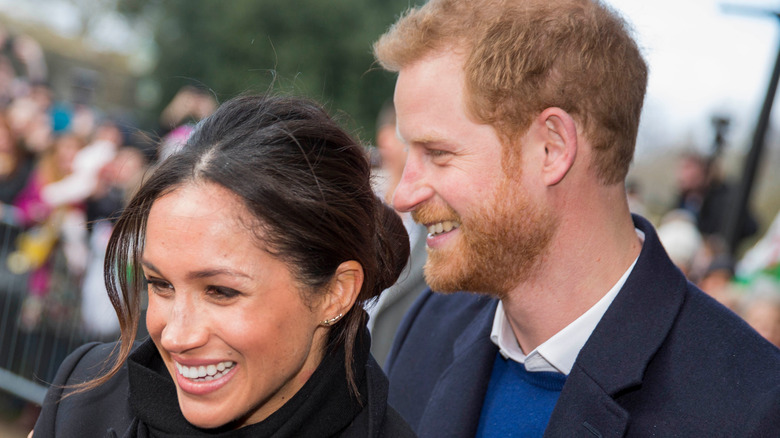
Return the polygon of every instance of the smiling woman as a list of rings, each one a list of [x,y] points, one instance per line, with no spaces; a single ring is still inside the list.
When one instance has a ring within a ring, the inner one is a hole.
[[[47,397],[34,432],[36,437],[61,435],[72,436],[414,436],[386,401],[387,380],[368,352],[370,346],[363,304],[394,283],[409,257],[408,239],[400,218],[374,195],[370,183],[370,168],[361,146],[345,133],[316,103],[294,98],[247,96],[229,101],[200,124],[182,151],[165,160],[142,186],[120,218],[108,247],[106,282],[123,331],[120,344],[88,344],[65,360]],[[146,323],[151,339],[134,345],[144,288],[148,297]]]

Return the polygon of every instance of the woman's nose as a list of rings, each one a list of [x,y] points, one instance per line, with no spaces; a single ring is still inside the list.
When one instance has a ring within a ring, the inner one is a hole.
[[[209,335],[207,320],[201,315],[200,318],[193,303],[188,299],[180,299],[176,297],[173,304],[169,310],[165,324],[161,336],[161,341],[162,347],[170,352],[177,353],[182,353],[195,348],[205,345],[208,339]]]

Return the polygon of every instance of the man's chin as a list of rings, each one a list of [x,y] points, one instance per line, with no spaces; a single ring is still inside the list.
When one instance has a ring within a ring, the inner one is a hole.
[[[445,293],[452,293],[462,290],[460,279],[461,271],[458,267],[460,255],[447,256],[440,250],[433,251],[429,249],[428,254],[428,258],[424,267],[424,273],[427,284],[436,292]]]
[[[481,268],[462,260],[460,255],[452,257],[443,257],[439,254],[434,255],[429,253],[429,257],[424,268],[424,273],[427,284],[434,292],[448,294],[462,291],[488,295],[501,298],[501,293],[496,285],[492,285],[492,280],[479,273],[487,273],[490,269]]]

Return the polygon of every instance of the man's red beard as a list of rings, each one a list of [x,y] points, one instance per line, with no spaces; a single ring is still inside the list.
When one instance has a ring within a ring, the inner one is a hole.
[[[502,183],[493,198],[477,209],[476,213],[462,217],[450,207],[424,204],[412,214],[415,221],[426,224],[448,220],[458,221],[460,236],[445,249],[428,249],[428,258],[424,269],[426,280],[433,291],[444,292],[467,291],[488,294],[502,298],[512,289],[532,276],[549,245],[557,225],[554,215],[535,204],[519,189],[519,183],[506,178]]]

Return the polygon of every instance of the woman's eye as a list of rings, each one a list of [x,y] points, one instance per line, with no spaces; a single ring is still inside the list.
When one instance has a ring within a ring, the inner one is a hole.
[[[212,296],[218,299],[226,299],[233,298],[241,294],[240,292],[230,288],[216,286],[212,286],[208,288],[207,293]]]
[[[159,294],[171,291],[173,289],[171,284],[162,280],[156,279],[145,278],[148,288],[152,291]]]

